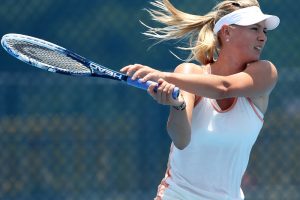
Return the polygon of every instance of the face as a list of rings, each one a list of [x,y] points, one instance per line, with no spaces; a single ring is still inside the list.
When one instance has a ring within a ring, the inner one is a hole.
[[[263,49],[267,40],[265,23],[264,21],[262,22],[248,26],[244,26],[232,25],[228,27],[228,34],[224,37],[229,39],[229,43],[231,50],[231,52],[235,54],[234,55],[238,56],[246,62],[248,62],[255,61],[259,59]]]

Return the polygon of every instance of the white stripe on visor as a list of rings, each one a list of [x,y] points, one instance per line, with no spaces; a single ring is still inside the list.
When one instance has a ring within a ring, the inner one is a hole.
[[[252,7],[243,8],[230,13],[224,16],[217,21],[213,30],[215,34],[216,34],[220,31],[224,24],[225,25],[229,25],[234,24],[242,26],[247,26],[255,24],[260,22],[266,20],[266,26],[267,30],[272,30],[276,28],[279,25],[280,21],[279,17],[272,15],[263,14],[259,7],[255,6],[250,6]]]

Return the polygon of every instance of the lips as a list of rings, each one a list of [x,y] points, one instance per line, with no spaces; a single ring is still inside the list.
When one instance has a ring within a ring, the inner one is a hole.
[[[263,48],[260,46],[256,46],[253,48],[259,51],[262,51]]]

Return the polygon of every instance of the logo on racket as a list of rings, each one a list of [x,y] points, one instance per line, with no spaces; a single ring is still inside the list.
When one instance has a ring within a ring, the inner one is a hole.
[[[123,79],[123,75],[110,70],[102,67],[94,63],[90,63],[90,67],[94,73],[99,73],[110,76],[111,77],[116,78],[121,80]]]

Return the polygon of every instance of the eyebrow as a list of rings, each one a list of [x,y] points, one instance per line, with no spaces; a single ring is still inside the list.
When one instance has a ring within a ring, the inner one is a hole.
[[[254,24],[254,26],[256,26],[260,28],[263,27],[262,25],[258,24]],[[264,30],[267,30],[266,26],[265,28],[264,26]]]

